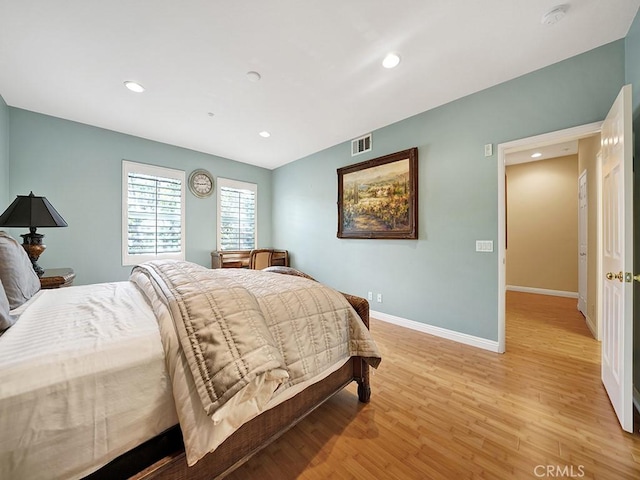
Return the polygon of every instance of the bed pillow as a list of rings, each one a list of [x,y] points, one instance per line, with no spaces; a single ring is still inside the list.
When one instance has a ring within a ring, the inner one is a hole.
[[[15,320],[9,313],[9,309],[10,310],[8,301],[1,280],[0,283],[0,333],[12,326]]]
[[[16,240],[4,232],[0,231],[0,282],[2,282],[10,308],[15,309],[24,303],[40,290],[40,281],[25,250]]]

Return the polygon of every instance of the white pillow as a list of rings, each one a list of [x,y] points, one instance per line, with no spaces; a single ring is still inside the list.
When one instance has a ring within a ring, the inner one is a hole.
[[[0,332],[1,332],[12,326],[15,322],[15,318],[9,314],[9,305],[3,286],[2,282],[0,280]]]
[[[13,238],[4,232],[0,231],[0,282],[2,282],[10,308],[15,309],[24,303],[40,290],[40,281],[24,248]]]

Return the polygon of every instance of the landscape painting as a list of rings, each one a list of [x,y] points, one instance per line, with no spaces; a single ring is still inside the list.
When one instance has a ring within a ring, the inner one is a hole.
[[[399,239],[417,239],[417,184],[418,148],[414,148],[338,169],[338,238],[376,238]]]

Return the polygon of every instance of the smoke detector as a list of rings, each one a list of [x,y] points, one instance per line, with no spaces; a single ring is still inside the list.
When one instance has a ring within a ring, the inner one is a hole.
[[[549,11],[542,16],[541,23],[547,25],[551,25],[555,24],[561,20],[566,14],[570,6],[565,4],[566,5],[561,5],[554,7]]]

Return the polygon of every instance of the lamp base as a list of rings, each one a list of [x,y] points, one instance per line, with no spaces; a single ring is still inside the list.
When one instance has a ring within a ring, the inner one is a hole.
[[[36,227],[30,227],[30,233],[20,235],[23,239],[23,243],[22,245],[28,255],[36,274],[40,277],[44,274],[44,269],[38,265],[37,261],[46,248],[46,247],[42,242],[44,235],[36,233]]]

